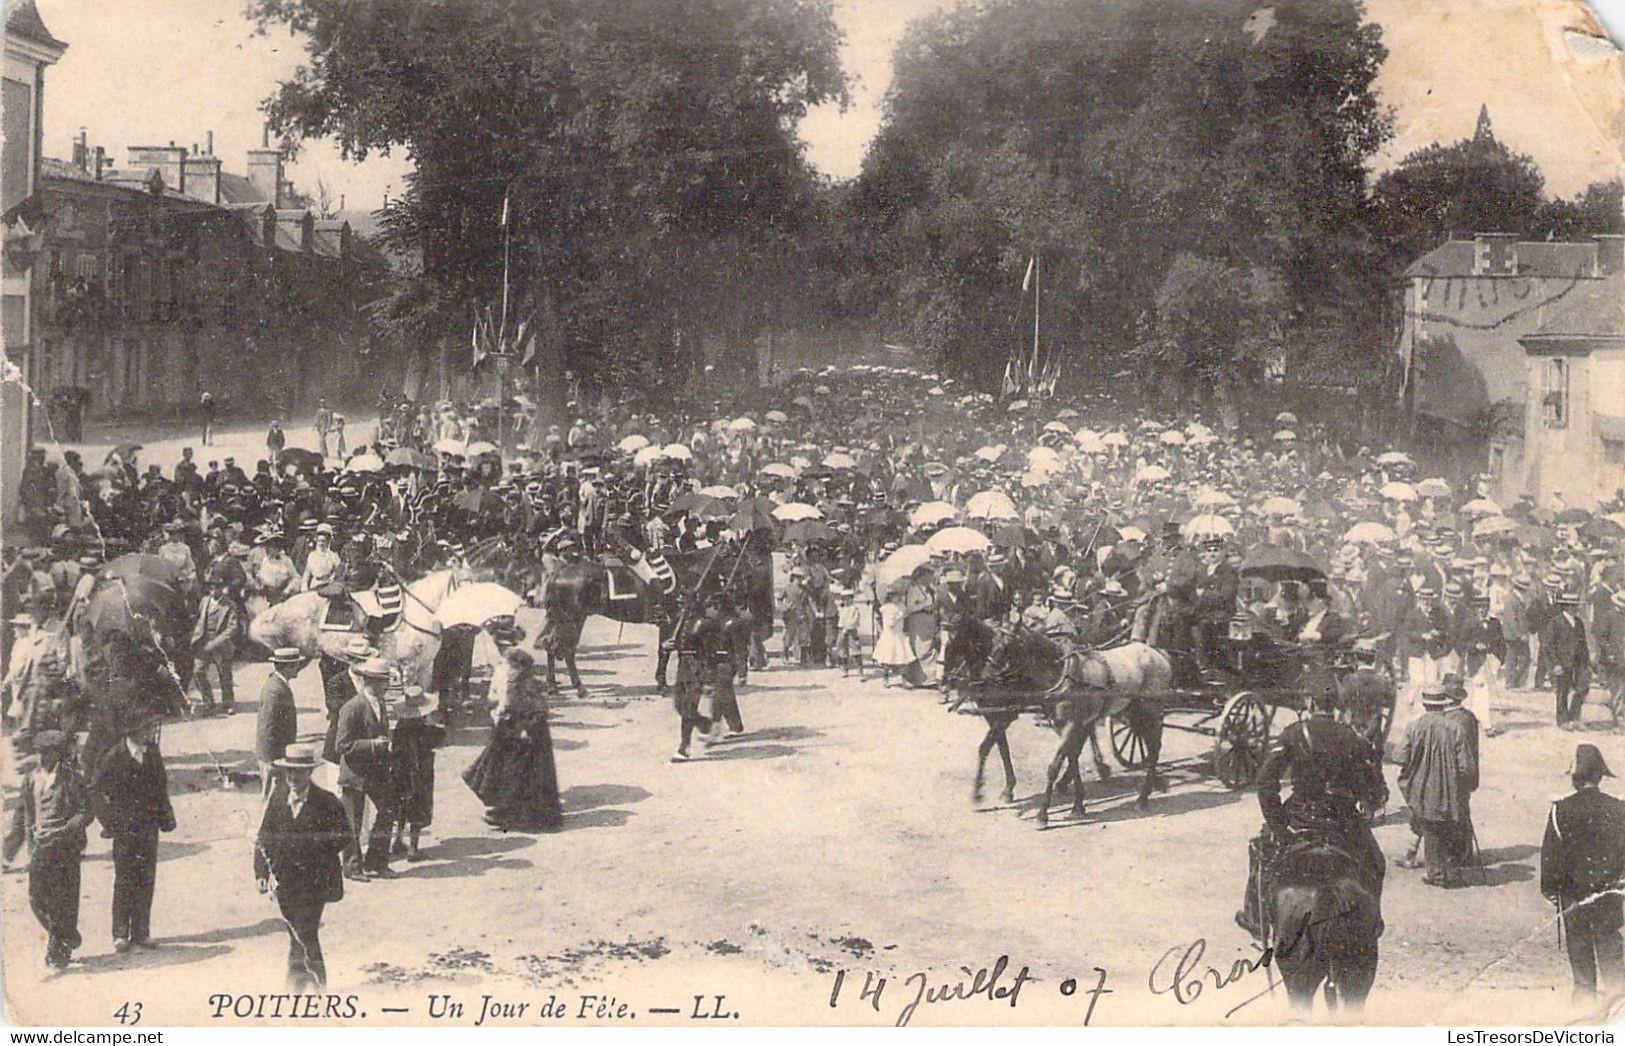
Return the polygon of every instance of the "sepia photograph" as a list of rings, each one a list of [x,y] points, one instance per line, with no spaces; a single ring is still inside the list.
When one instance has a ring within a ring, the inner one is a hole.
[[[107,1043],[162,1043],[158,1029],[393,1029],[1060,1028],[1425,1028],[1413,1041],[1482,1043],[1493,1029],[1545,1029],[1528,1042],[1611,1042],[1625,997],[1625,115],[1625,3],[1572,0],[4,0],[0,406],[0,965],[7,1025],[130,1033]]]

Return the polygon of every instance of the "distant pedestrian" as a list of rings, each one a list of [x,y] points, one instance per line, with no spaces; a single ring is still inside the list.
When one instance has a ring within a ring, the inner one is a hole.
[[[1540,635],[1541,653],[1547,660],[1548,672],[1555,698],[1556,722],[1563,729],[1576,729],[1581,722],[1583,704],[1590,687],[1590,655],[1585,626],[1579,615],[1579,595],[1572,591],[1564,591],[1556,597],[1556,611],[1545,623]]]
[[[1422,693],[1423,713],[1407,727],[1396,758],[1402,767],[1397,781],[1410,806],[1412,831],[1417,838],[1406,855],[1396,862],[1402,867],[1417,868],[1417,847],[1425,846],[1426,872],[1422,881],[1430,886],[1449,886],[1461,853],[1459,841],[1469,822],[1468,798],[1479,783],[1475,741],[1467,735],[1462,717],[1450,714],[1453,702],[1443,681],[1426,683]]]
[[[408,862],[420,861],[420,835],[433,822],[435,750],[445,742],[447,732],[436,714],[438,698],[416,686],[407,686],[396,712],[398,717],[391,739],[391,751],[395,761],[397,806],[395,824],[395,838],[390,850],[394,854],[404,854]]]
[[[1541,893],[1556,906],[1566,941],[1576,997],[1583,1000],[1596,994],[1599,980],[1616,993],[1625,983],[1625,945],[1620,931],[1625,922],[1625,910],[1620,891],[1625,888],[1625,803],[1600,791],[1601,778],[1613,776],[1596,745],[1579,744],[1569,773],[1575,793],[1553,803],[1547,818],[1541,853]]]
[[[275,776],[274,762],[282,757],[287,747],[297,740],[297,712],[291,687],[292,682],[308,661],[297,647],[282,647],[273,651],[270,660],[271,669],[261,690],[258,702],[255,751],[262,779],[262,798],[269,796]]]
[[[167,774],[159,747],[160,714],[146,713],[135,716],[124,738],[112,746],[101,759],[92,783],[92,803],[105,831],[111,836],[114,877],[112,908],[112,934],[115,952],[124,952],[133,946],[151,947],[150,918],[157,874],[159,834],[174,831],[176,822],[168,790]]]
[[[202,419],[201,444],[206,446],[212,444],[212,437],[216,414],[216,403],[211,392],[206,391],[201,394],[200,401],[200,411]]]
[[[207,590],[200,604],[191,639],[195,663],[194,676],[203,713],[214,714],[215,700],[208,676],[211,669],[216,673],[221,694],[221,706],[227,715],[234,712],[233,664],[238,640],[242,630],[241,612],[235,600],[229,595],[226,570],[212,563],[208,574]]]
[[[345,416],[341,413],[334,413],[331,417],[331,432],[334,442],[334,455],[341,460],[345,460],[347,452],[345,434]]]
[[[14,859],[21,843],[26,840],[33,850],[28,867],[29,900],[32,911],[47,935],[45,963],[53,971],[65,970],[82,941],[78,928],[81,881],[81,860],[86,844],[86,830],[92,818],[86,784],[71,759],[73,739],[57,729],[39,732],[32,738],[40,763],[24,779],[12,817],[12,827],[6,838],[6,861]]]
[[[371,876],[390,878],[395,874],[389,868],[390,829],[393,815],[393,766],[390,758],[388,714],[384,702],[392,671],[388,662],[375,656],[350,670],[358,693],[339,711],[334,744],[341,760],[339,778],[343,807],[350,824],[350,840],[344,852],[344,876],[364,882]],[[364,852],[360,841],[368,801],[374,812]]]
[[[271,464],[273,468],[279,467],[282,453],[286,445],[286,437],[279,420],[273,420],[270,424],[266,439],[266,443]]]
[[[342,899],[344,893],[339,856],[351,838],[344,808],[335,796],[311,783],[312,772],[321,764],[313,745],[292,745],[274,764],[285,781],[266,804],[256,839],[254,865],[257,887],[277,903],[290,939],[287,966],[287,988],[295,993],[326,986],[326,969],[318,934],[325,905]]]
[[[332,424],[333,415],[327,404],[325,399],[319,399],[314,422],[318,445],[317,450],[324,460],[328,455],[328,437]]]

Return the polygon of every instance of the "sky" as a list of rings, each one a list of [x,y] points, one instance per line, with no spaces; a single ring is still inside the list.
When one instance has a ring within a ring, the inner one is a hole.
[[[1378,82],[1379,93],[1396,109],[1396,138],[1375,165],[1379,171],[1417,147],[1470,135],[1481,103],[1488,103],[1497,134],[1508,146],[1534,156],[1547,178],[1548,191],[1565,196],[1619,171],[1625,131],[1618,104],[1625,95],[1618,57],[1582,61],[1569,55],[1562,29],[1565,0],[1367,0],[1368,15],[1383,25],[1391,55]],[[80,126],[121,165],[128,145],[201,143],[210,128],[226,171],[243,172],[245,151],[260,145],[260,102],[301,63],[303,47],[284,30],[256,38],[238,0],[37,0],[41,15],[56,36],[70,44],[67,54],[48,74],[44,128],[47,155],[66,158]],[[909,21],[954,0],[836,0],[836,17],[845,34],[842,58],[853,79],[851,106],[815,108],[799,128],[812,164],[836,179],[858,174],[867,145],[880,126],[892,50]],[[371,209],[400,192],[408,165],[403,156],[375,157],[360,165],[344,162],[331,142],[304,142],[288,173],[302,191],[314,193],[318,179],[350,209]],[[1625,39],[1625,0],[1597,0],[1617,39]],[[1598,118],[1602,99],[1613,100],[1612,118]]]

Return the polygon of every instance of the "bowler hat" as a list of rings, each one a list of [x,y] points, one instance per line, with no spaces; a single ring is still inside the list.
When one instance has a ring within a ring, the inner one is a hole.
[[[1582,743],[1577,746],[1569,773],[1571,777],[1599,778],[1606,776],[1613,776],[1596,744]]]

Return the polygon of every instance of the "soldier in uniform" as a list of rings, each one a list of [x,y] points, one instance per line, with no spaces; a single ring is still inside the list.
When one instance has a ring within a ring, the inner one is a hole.
[[[1620,935],[1625,920],[1625,910],[1620,891],[1625,885],[1625,803],[1600,791],[1601,778],[1612,775],[1596,745],[1579,744],[1570,773],[1574,794],[1554,802],[1548,815],[1541,853],[1541,894],[1558,907],[1561,924],[1567,935],[1567,950],[1577,999],[1595,995],[1599,977],[1616,992],[1625,982],[1625,944]]]
[[[690,743],[696,728],[702,736],[710,732],[712,724],[710,719],[700,714],[700,703],[706,671],[705,654],[708,630],[718,630],[696,613],[697,597],[684,592],[678,619],[672,638],[666,642],[678,654],[677,677],[673,694],[675,707],[680,719],[680,741],[677,751],[671,758],[672,763],[690,760]]]
[[[1336,718],[1338,695],[1330,684],[1311,693],[1312,715],[1287,727],[1274,739],[1256,780],[1259,802],[1266,825],[1254,844],[1244,905],[1235,915],[1240,926],[1259,937],[1264,931],[1261,872],[1267,882],[1269,860],[1297,835],[1327,835],[1356,860],[1379,899],[1385,870],[1382,852],[1361,809],[1375,809],[1385,804],[1389,795],[1378,755],[1366,740]],[[1293,793],[1283,802],[1281,798],[1282,777],[1290,775]]]

